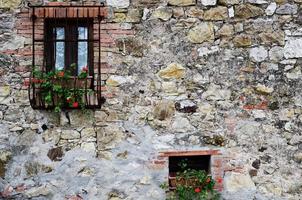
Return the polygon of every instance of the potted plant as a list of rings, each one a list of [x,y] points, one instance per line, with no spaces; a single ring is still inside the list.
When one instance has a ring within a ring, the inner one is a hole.
[[[66,70],[59,70],[55,71],[43,72],[35,69],[33,73],[34,77],[32,83],[34,87],[38,92],[39,101],[43,103],[47,107],[54,107],[56,112],[60,112],[64,108],[85,108],[85,94],[92,92],[90,88],[92,79],[88,79],[88,70],[85,66],[77,77],[72,77],[70,71]]]
[[[215,182],[211,176],[206,173],[206,171],[202,170],[190,169],[187,165],[185,161],[178,164],[181,168],[181,171],[177,172],[175,177],[173,173],[169,175],[170,189],[172,189],[169,195],[168,199],[171,200],[217,200],[220,198],[220,194],[214,189]]]

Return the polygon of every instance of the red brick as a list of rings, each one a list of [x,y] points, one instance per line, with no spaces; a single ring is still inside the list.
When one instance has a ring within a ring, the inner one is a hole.
[[[60,11],[56,9],[52,8],[44,8],[47,9],[48,17],[53,18],[57,16]]]
[[[113,98],[115,95],[112,93],[103,93],[102,95],[106,98]]]
[[[57,11],[55,13],[57,14],[53,17],[59,18],[63,18],[67,17],[67,8],[56,8],[55,10]]]
[[[110,38],[102,38],[100,39],[101,43],[113,43],[116,41],[114,39]]]
[[[13,69],[15,69],[15,72],[29,72],[30,70],[30,66],[17,66]]]
[[[76,8],[71,8],[69,9],[73,9],[73,17],[77,17],[78,15],[78,9]]]
[[[133,30],[126,30],[122,29],[119,29],[115,30],[108,30],[108,33],[111,34],[116,34],[119,35],[117,34],[126,35],[134,35],[135,33],[135,31]]]
[[[73,8],[68,8],[67,11],[67,17],[72,18],[73,18],[73,10],[74,12]]]
[[[112,74],[116,73],[116,69],[110,68],[101,68],[101,73],[104,74]]]
[[[17,52],[17,50],[6,50],[4,51],[0,51],[1,54],[16,54]]]
[[[89,10],[93,12],[92,16],[95,17],[97,17],[99,13],[99,9],[100,8],[96,7]]]
[[[80,17],[84,17],[84,9],[82,8],[78,8],[78,14],[79,12],[78,17],[82,18]]]
[[[154,164],[160,164],[161,165],[166,164],[166,161],[164,160],[154,160]]]
[[[35,10],[35,15],[38,17],[43,17],[44,19],[45,15],[44,17],[45,13],[44,8],[37,8],[37,10]]]
[[[107,7],[104,7],[100,8],[100,15],[104,17],[107,17],[109,12],[109,8]]]
[[[224,172],[222,168],[217,169],[219,168],[215,169],[211,168],[211,173],[212,177],[216,179],[217,178],[222,177],[224,174]]]
[[[83,16],[87,18],[88,16],[88,9],[87,8],[83,8],[84,15]]]
[[[101,29],[106,29],[104,30],[110,29],[114,30],[115,29],[120,29],[120,25],[119,24],[111,23],[102,24],[104,23],[101,24]]]
[[[220,150],[201,150],[199,151],[176,151],[164,152],[160,152],[160,155],[163,156],[168,156],[166,157],[173,156],[188,156],[205,155],[218,155],[222,154],[218,151]]]
[[[212,164],[210,164],[214,167],[221,167],[223,163],[223,160],[220,158],[212,158]]]
[[[18,13],[17,16],[17,18],[29,18],[31,16],[30,13]]]

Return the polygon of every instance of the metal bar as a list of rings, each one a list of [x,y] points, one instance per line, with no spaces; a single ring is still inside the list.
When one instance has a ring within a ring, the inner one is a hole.
[[[35,60],[35,40],[34,42],[35,34],[35,22],[36,18],[35,13],[35,8],[33,8],[33,12],[31,18],[32,16],[32,37],[33,41],[32,52],[33,57],[32,58],[32,70],[29,78],[28,95],[30,100],[31,93],[31,86],[30,88],[32,80],[31,78],[34,77]],[[32,107],[33,101],[35,101],[35,85],[33,82],[33,99],[29,101]]]
[[[97,82],[97,91],[96,89],[98,98],[98,104],[101,105],[102,92],[101,89],[101,23],[102,19],[100,13],[101,15],[100,10],[100,6],[98,12],[99,16],[98,17],[99,22],[98,33],[99,54],[98,63],[98,76],[99,78],[97,80],[98,84]]]
[[[73,34],[73,38],[76,38],[77,42],[76,40],[76,44],[73,44],[73,46],[76,46],[77,52],[75,61],[76,63],[76,69],[75,69],[76,71],[74,72],[76,76],[78,73],[79,67],[78,63],[79,64],[78,60],[79,58],[78,59],[79,47],[78,49],[79,45],[78,41],[79,37],[79,11],[80,13],[79,9],[77,9],[76,22],[76,30],[75,35],[76,33],[75,37]],[[82,13],[83,15],[83,10]]]

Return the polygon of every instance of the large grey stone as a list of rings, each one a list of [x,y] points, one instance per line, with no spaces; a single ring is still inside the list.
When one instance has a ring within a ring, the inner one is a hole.
[[[129,7],[130,1],[128,0],[106,0],[108,6],[111,6],[117,8],[125,8]]]
[[[127,12],[126,22],[133,23],[139,23],[141,21],[142,17],[142,11],[139,9],[129,9],[128,14]]]
[[[268,4],[268,1],[264,0],[247,0],[248,3],[255,4],[260,4],[258,5],[264,4]]]
[[[67,140],[71,139],[69,140],[75,139],[79,139],[80,137],[80,133],[78,131],[74,130],[62,130],[61,137],[63,139],[67,139]]]
[[[205,56],[211,55],[216,53],[220,51],[219,47],[217,46],[214,46],[210,47],[210,49],[206,47],[202,47],[198,49],[199,55],[200,57]]]
[[[285,44],[284,51],[284,56],[286,59],[291,58],[298,58],[302,57],[302,38],[288,38],[288,39]]]
[[[173,125],[172,123],[171,131],[173,131],[175,133],[185,133],[195,130],[195,129],[190,123],[188,119],[180,116],[177,116],[174,120]]]
[[[0,86],[0,103],[1,103],[10,95],[11,91],[10,86]]]
[[[109,150],[114,148],[123,140],[125,135],[124,135],[122,131],[118,126],[113,125],[109,125],[105,127],[103,127],[97,130],[97,144],[98,150]]]
[[[51,192],[51,191],[48,185],[42,185],[44,186],[30,188],[29,190],[26,190],[25,195],[29,198],[31,198],[41,196],[45,196],[50,194]]]
[[[218,0],[200,0],[202,5],[207,6],[212,6],[216,5],[217,1]]]
[[[276,10],[277,15],[278,14],[287,15],[293,14],[296,14],[298,10],[298,6],[295,4],[291,4],[287,3],[282,5]]]
[[[81,131],[81,137],[84,138],[91,138],[96,137],[96,132],[94,128],[90,127],[86,128]]]
[[[257,62],[261,62],[265,60],[268,56],[268,51],[264,48],[266,47],[260,46],[259,47],[255,47],[251,49],[250,50],[250,56],[251,60]]]
[[[221,89],[220,86],[213,84],[211,84],[207,90],[202,94],[202,98],[204,99],[213,101],[226,100],[230,99],[231,93],[231,91],[226,89]]]
[[[270,60],[278,62],[278,61],[282,60],[284,53],[284,48],[279,46],[276,46],[272,47],[269,51],[269,58]]]
[[[24,47],[24,45],[26,41],[27,40],[23,37],[16,35],[12,35],[12,36],[8,38],[1,41],[0,42],[0,51],[10,50],[14,50]]]
[[[224,187],[227,192],[234,192],[238,191],[242,189],[248,189],[255,190],[256,188],[254,183],[250,177],[249,175],[237,173],[235,172],[230,172],[232,173],[227,173],[225,177],[224,178]]]
[[[277,7],[277,4],[274,2],[273,2],[269,4],[265,11],[266,14],[270,16],[274,14]]]

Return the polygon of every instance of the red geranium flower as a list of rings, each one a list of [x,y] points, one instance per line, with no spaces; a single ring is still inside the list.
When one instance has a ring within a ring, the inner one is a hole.
[[[71,97],[67,97],[66,100],[67,103],[70,103],[72,98]]]
[[[72,105],[73,108],[77,108],[79,105],[79,103],[78,102],[74,102]]]
[[[200,193],[201,191],[201,189],[199,188],[195,188],[194,192],[195,190],[195,193]]]
[[[218,183],[222,183],[223,179],[222,178],[218,178],[217,181]]]
[[[57,73],[58,77],[64,77],[64,71],[61,71]]]
[[[88,67],[86,66],[82,68],[83,73],[84,72],[88,72]]]

